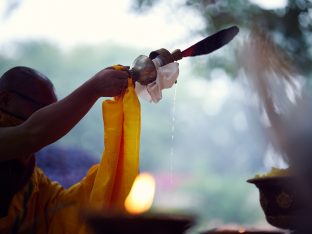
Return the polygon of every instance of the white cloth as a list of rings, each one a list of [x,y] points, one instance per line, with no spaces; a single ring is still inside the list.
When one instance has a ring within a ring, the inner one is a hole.
[[[136,82],[135,86],[135,90],[137,94],[138,95],[147,101],[156,103],[160,101],[162,98],[162,90],[165,89],[171,88],[176,81],[178,77],[179,73],[179,64],[176,62],[174,62],[161,67],[158,67],[156,63],[155,63],[157,70],[157,76],[156,80],[151,83],[147,85],[141,85],[140,83]]]

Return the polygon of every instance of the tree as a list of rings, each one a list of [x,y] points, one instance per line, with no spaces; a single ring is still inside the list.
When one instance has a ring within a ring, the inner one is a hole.
[[[204,35],[211,34],[215,31],[219,30],[230,25],[235,25],[239,26],[242,35],[246,34],[256,26],[265,32],[292,58],[295,65],[300,71],[307,75],[311,72],[312,53],[310,49],[312,45],[311,34],[312,25],[309,10],[312,6],[312,2],[308,0],[300,0],[288,1],[285,7],[278,9],[266,10],[251,1],[241,0],[234,1],[208,0],[187,0],[183,1],[176,1],[172,7],[176,9],[175,13],[180,10],[191,9],[197,12],[202,19],[205,25],[198,33],[203,33]],[[156,1],[146,0],[133,0],[132,9],[137,12],[145,12],[153,7],[157,7],[161,0]],[[213,63],[226,68],[234,68],[230,65],[235,63],[236,57],[226,60],[220,58]]]

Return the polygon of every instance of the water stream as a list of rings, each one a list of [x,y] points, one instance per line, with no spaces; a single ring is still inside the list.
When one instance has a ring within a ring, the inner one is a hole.
[[[170,185],[173,185],[173,178],[174,170],[173,166],[174,162],[174,153],[175,155],[174,147],[174,143],[175,125],[175,120],[176,104],[177,88],[177,84],[174,85],[174,90],[172,106],[171,117],[171,141],[170,158]]]

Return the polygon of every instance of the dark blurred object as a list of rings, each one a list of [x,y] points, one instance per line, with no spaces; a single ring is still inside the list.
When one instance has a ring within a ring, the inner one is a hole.
[[[296,230],[301,223],[301,221],[307,218],[306,206],[304,204],[303,199],[300,194],[300,187],[298,183],[298,178],[292,177],[282,176],[284,177],[266,177],[256,178],[248,180],[248,182],[253,184],[259,189],[260,199],[260,203],[265,215],[267,221],[272,225],[279,228],[287,229],[292,230]]]
[[[248,180],[259,188],[260,194],[260,202],[266,216],[268,222],[275,226],[288,229],[292,229],[300,233],[312,233],[312,144],[312,99],[304,79],[297,70],[293,63],[273,41],[269,37],[263,30],[254,30],[249,39],[244,45],[242,58],[246,76],[257,92],[267,120],[267,135],[272,145],[293,171],[293,177],[281,178],[277,177]]]
[[[55,146],[51,145],[43,149],[36,154],[37,166],[41,168],[44,172],[52,181],[56,181],[60,183],[63,187],[67,188],[81,180],[86,174],[90,167],[99,161],[92,155],[81,149],[75,148]]]
[[[291,164],[292,156],[286,153],[285,144],[288,140],[288,133],[286,128],[290,125],[289,118],[294,111],[297,104],[302,97],[302,89],[304,82],[303,78],[296,69],[293,64],[291,59],[274,43],[268,34],[262,30],[255,27],[240,49],[240,60],[244,69],[247,80],[250,86],[251,92],[256,92],[259,101],[259,105],[263,111],[260,115],[267,119],[267,135],[273,146],[281,155],[286,163]]]
[[[240,229],[236,230],[216,229],[215,229],[199,233],[202,234],[284,234],[284,232],[280,231],[266,231],[256,230]]]
[[[238,34],[239,30],[238,26],[233,26],[228,28],[221,30],[216,33],[212,35],[207,37],[186,49],[181,52],[181,58],[184,57],[190,57],[194,56],[205,55],[211,53],[227,44]]]
[[[153,214],[132,215],[122,214],[124,215],[119,215],[99,213],[95,213],[86,215],[87,222],[95,234],[109,233],[110,234],[146,234],[144,233],[153,234],[182,234],[191,227],[194,223],[193,217],[179,215]]]

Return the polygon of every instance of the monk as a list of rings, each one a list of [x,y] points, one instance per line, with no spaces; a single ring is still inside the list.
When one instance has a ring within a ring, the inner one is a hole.
[[[79,205],[89,202],[95,180],[97,169],[92,169],[82,181],[65,191],[58,183],[50,181],[40,169],[36,167],[35,153],[44,147],[58,140],[71,130],[85,115],[100,97],[112,97],[122,95],[128,87],[128,68],[121,66],[117,69],[111,67],[101,70],[66,97],[58,101],[52,83],[46,76],[31,68],[19,66],[6,71],[0,78],[0,199],[0,233],[78,233],[82,229],[77,225]]]
[[[71,233],[86,234],[90,231],[85,218],[81,218],[81,211],[124,212],[124,202],[139,171],[139,164],[141,115],[140,103],[132,80],[129,76],[129,68],[118,65],[101,70],[62,100],[57,101],[53,86],[47,77],[32,68],[24,67],[15,67],[4,73],[0,79],[0,226],[0,233],[45,233],[54,234]],[[115,97],[102,102],[102,107],[104,126],[104,141],[105,149],[99,163],[91,167],[83,179],[66,190],[58,182],[53,182],[36,166],[35,153],[39,150],[61,138],[73,128],[90,109],[100,97]],[[178,63],[171,63],[157,70],[157,79],[146,87],[140,87],[140,91],[148,101],[158,102],[162,97],[161,90],[171,87],[175,82],[179,74]]]

